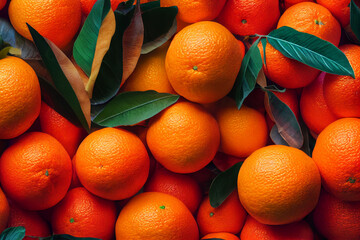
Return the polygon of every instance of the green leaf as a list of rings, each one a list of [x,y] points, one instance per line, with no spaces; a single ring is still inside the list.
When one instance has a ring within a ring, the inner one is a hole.
[[[21,226],[17,227],[14,227],[8,228],[3,231],[0,236],[0,240],[22,240],[25,236],[25,228]]]
[[[283,138],[280,134],[278,128],[276,124],[275,124],[270,131],[270,137],[273,142],[277,145],[282,145],[289,146],[289,145]]]
[[[155,115],[164,109],[173,104],[179,99],[180,96],[166,93],[159,93],[155,91],[151,90],[152,91],[138,92],[125,92],[121,93],[109,102],[101,112],[97,115],[93,121],[97,124],[101,126],[108,127],[113,127],[123,125],[132,125],[138,123],[151,117]]]
[[[351,0],[350,5],[350,25],[351,29],[355,35],[358,40],[360,40],[360,8],[355,4],[354,0]]]
[[[239,162],[234,165],[225,171],[220,173],[221,174],[217,175],[210,185],[209,194],[210,205],[215,208],[220,206],[232,192],[236,189],[237,185],[237,180],[239,171],[241,166],[242,166],[243,162]]]
[[[237,105],[238,109],[240,109],[246,97],[254,90],[256,83],[257,78],[260,71],[263,65],[261,55],[257,45],[261,39],[259,37],[252,45],[244,57],[242,63],[238,76],[235,83],[235,98]]]
[[[141,10],[142,12],[153,9],[154,8],[159,8],[160,6],[160,0],[156,0],[158,1],[154,1],[141,4]]]
[[[286,26],[280,28],[273,31],[267,36],[268,42],[285,56],[289,58],[294,59],[314,68],[333,74],[351,76],[355,78],[353,70],[349,62],[344,53],[331,43],[308,33],[303,33]]]
[[[175,6],[170,7],[163,7],[153,8],[147,11],[143,12],[142,16],[144,24],[144,41],[141,53],[144,54],[148,53],[152,51],[163,44],[167,41],[176,33],[177,27],[176,16],[178,12],[178,8]]]

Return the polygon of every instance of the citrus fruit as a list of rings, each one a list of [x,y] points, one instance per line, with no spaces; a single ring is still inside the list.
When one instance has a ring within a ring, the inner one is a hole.
[[[0,139],[8,139],[16,137],[28,130],[40,113],[41,101],[41,95],[39,82],[35,72],[26,62],[19,58],[13,57],[7,57],[0,60],[0,102],[2,107],[0,109]]]
[[[241,65],[242,60],[241,49],[239,44],[235,37],[223,26],[218,23],[208,21],[204,21],[189,25],[176,34],[171,43],[166,56],[165,65],[168,78],[173,88],[178,94],[191,101],[201,103],[208,103],[217,101],[229,93],[233,86]]]
[[[343,28],[350,24],[350,0],[316,0],[317,3],[323,6],[329,10],[335,18],[339,21]]]
[[[82,13],[86,16],[89,15],[89,14],[97,0],[80,0],[81,5],[81,9]],[[112,10],[115,11],[120,2],[122,2],[125,0],[110,0]]]
[[[257,150],[246,159],[240,169],[238,176],[238,191],[240,200],[243,206],[250,215],[262,224],[279,225],[286,224],[298,221],[302,219],[312,211],[316,205],[319,197],[321,185],[321,178],[315,162],[301,150],[291,147],[280,145],[272,145]]]
[[[239,239],[236,235],[229,233],[225,232],[222,232],[218,233],[211,233],[206,235],[201,238],[201,240],[214,239],[232,240],[239,240]]]
[[[8,201],[1,188],[0,189],[0,234],[7,226],[7,225],[10,213],[10,210]]]
[[[199,240],[199,231],[195,220],[191,213],[188,209],[180,200],[173,196],[164,193],[154,192],[145,192],[134,197],[124,206],[119,215],[116,224],[115,231],[117,240],[124,239],[131,239],[164,240]]]
[[[301,2],[316,2],[313,0],[282,0],[283,8],[286,9],[292,6]],[[318,0],[317,2],[319,2]]]

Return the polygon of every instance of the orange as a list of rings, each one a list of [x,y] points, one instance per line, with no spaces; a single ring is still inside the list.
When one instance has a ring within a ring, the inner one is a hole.
[[[220,150],[226,154],[240,158],[249,156],[254,151],[266,145],[267,137],[267,126],[264,115],[257,111],[244,105],[238,110],[235,102],[233,99],[226,97],[215,104],[215,115],[219,125],[221,138],[220,145]]]
[[[354,71],[355,75],[355,79],[349,76],[345,76],[328,74],[325,76],[323,88],[325,100],[331,112],[332,112],[339,117],[360,117],[360,97],[358,93],[360,90],[360,61],[359,63],[360,46],[356,45],[349,44],[340,46],[339,49],[344,52],[350,63]]]
[[[316,134],[318,134],[328,125],[336,120],[337,118],[329,109],[329,108],[325,101],[323,88],[324,82],[325,73],[321,73],[311,84],[303,88],[300,100],[300,107],[301,115],[304,121],[308,128]]]
[[[241,65],[242,59],[242,51],[238,41],[225,27],[217,23],[208,21],[204,21],[189,25],[176,34],[171,43],[166,56],[165,64],[167,75],[171,85],[178,94],[191,101],[201,103],[207,103],[214,102],[222,98],[229,93],[233,86]]]
[[[239,239],[236,235],[229,233],[223,232],[219,232],[221,233],[212,233],[208,234],[201,238],[201,240],[214,239],[232,240],[239,240]]]
[[[7,225],[10,213],[10,210],[8,201],[1,188],[0,189],[0,234],[7,226]]]
[[[314,240],[314,234],[311,228],[307,222],[301,221],[284,225],[275,226],[267,225],[261,223],[257,221],[249,215],[248,215],[246,219],[245,223],[240,235],[241,240],[282,240],[286,239],[297,240]]]
[[[96,2],[98,0],[80,0],[81,5],[81,9],[82,13],[86,16],[89,15],[90,11],[91,11],[93,6]],[[114,12],[121,1],[122,2],[125,0],[110,0],[111,4],[111,7]]]
[[[115,203],[111,201],[100,198],[90,193],[83,187],[79,187],[70,190],[62,201],[54,208],[51,219],[51,223],[54,234],[68,234],[77,237],[91,237],[106,240],[111,240],[113,237],[116,219],[117,215],[116,210]]]
[[[242,162],[246,159],[244,158],[240,158],[225,154],[221,152],[217,152],[217,153],[212,161],[217,168],[221,171],[226,171],[226,170],[234,165],[239,162]]]
[[[65,48],[72,40],[80,27],[81,19],[81,7],[80,0],[64,0],[60,1],[56,0],[11,0],[8,11],[9,11],[9,17],[12,25],[19,34],[28,39],[33,40],[26,24],[27,23],[30,25],[44,37],[52,41],[60,48]]]
[[[295,148],[281,145],[272,145],[260,149],[256,151],[245,160],[239,172],[238,179],[238,190],[240,201],[248,213],[259,222],[264,224],[277,225],[287,224],[301,220],[313,210],[317,203],[319,197],[321,185],[321,178],[315,162],[310,157],[300,150]]]
[[[111,200],[121,200],[132,196],[138,192],[143,186],[148,176],[150,163],[148,154],[144,145],[136,135],[123,129],[109,128],[106,128],[96,131],[88,135],[81,143],[76,153],[76,172],[81,183],[88,191],[100,197]]]
[[[13,57],[7,57],[0,60],[0,102],[1,106],[0,111],[0,139],[8,139],[16,137],[25,132],[34,122],[40,113],[41,101],[41,95],[39,82],[35,72],[26,62],[19,58]]]
[[[152,175],[148,180],[144,187],[144,192],[159,192],[166,193],[175,197],[182,201],[186,205],[190,211],[194,214],[198,208],[202,199],[202,192],[200,187],[196,180],[189,175],[173,173],[158,165]]]
[[[130,91],[141,91],[154,90],[158,92],[170,93],[175,94],[175,92],[171,86],[166,73],[165,66],[165,59],[167,51],[169,44],[165,43],[164,45],[149,53],[141,55],[134,71],[126,81],[124,85],[121,90],[125,92]]]
[[[220,138],[220,134],[218,125],[214,117],[198,104],[184,101],[180,101],[169,107],[153,118],[152,118],[146,137],[148,146],[155,159],[166,168],[171,171],[178,173],[189,173],[197,171],[201,169],[211,162],[216,153],[219,146]]]
[[[228,0],[225,5],[223,9],[216,20],[227,28],[234,34],[244,36],[252,35],[257,34],[267,34],[276,27],[276,24],[280,16],[279,1],[277,0],[255,0],[257,1],[249,0]]]
[[[286,89],[286,91],[284,92],[273,92],[275,96],[279,98],[279,100],[286,104],[292,111],[297,119],[299,120],[299,105],[297,93],[294,89]],[[265,96],[264,101],[265,108],[271,120],[275,122],[274,118],[271,111],[269,103],[268,95],[266,92]]]
[[[27,210],[40,210],[52,207],[60,201],[65,195],[70,185],[72,172],[71,160],[68,154],[62,145],[54,138],[46,133],[36,132],[31,132],[23,135],[13,143],[14,144],[7,148],[0,159],[0,179],[3,189],[7,196],[15,201],[23,208]]]
[[[201,235],[205,235],[211,233],[222,232],[226,232],[235,234],[239,233],[244,223],[246,217],[246,213],[239,200],[238,195],[235,190],[219,207],[213,208],[210,204],[209,196],[205,197],[200,205],[197,215],[196,219],[200,230]]]
[[[199,0],[195,1],[189,0],[184,0],[180,1],[176,0],[161,0],[160,3],[161,7],[178,6],[178,19],[184,22],[191,23],[202,21],[212,20],[216,18],[225,4],[226,0]]]
[[[282,4],[284,9],[286,9],[292,6],[301,2],[315,2],[314,0],[282,0],[279,2],[283,2]],[[318,1],[316,2],[318,3],[320,2]]]
[[[328,125],[318,136],[313,152],[313,159],[316,163],[319,169],[322,179],[322,185],[325,189],[338,198],[345,201],[360,201],[360,174],[358,170],[358,167],[360,163],[360,119],[354,118],[342,118]]]
[[[320,232],[323,236],[330,240],[344,239],[351,240],[355,240],[359,239],[360,233],[360,202],[348,202],[342,201],[333,196],[325,191],[322,191],[319,200],[318,204],[315,209],[313,213],[313,220],[316,230]]]
[[[332,14],[340,23],[344,28],[350,24],[350,0],[317,0],[316,2],[321,5],[328,9]]]
[[[45,102],[42,102],[41,107],[40,115],[39,116],[41,128],[42,132],[46,133],[52,136],[58,140],[64,147],[67,151],[70,157],[73,157],[79,145],[85,136],[86,134],[85,130],[82,128],[73,124],[68,120],[61,115],[52,108],[48,106]]]
[[[117,220],[115,230],[117,240],[124,239],[141,240],[145,239],[150,240],[199,240],[199,235],[198,228],[195,220],[191,213],[188,209],[180,200],[173,196],[164,193],[154,192],[148,192],[146,193],[142,193],[134,197],[124,206],[119,215]]]
[[[33,211],[29,211],[21,209],[21,208],[13,203],[11,203],[10,208],[10,215],[8,223],[8,227],[16,227],[21,226],[25,227],[26,231],[26,236],[46,237],[50,237],[52,232],[50,231],[50,227],[46,221],[40,216],[38,212]],[[25,237],[24,240],[33,240],[33,238],[29,237]]]

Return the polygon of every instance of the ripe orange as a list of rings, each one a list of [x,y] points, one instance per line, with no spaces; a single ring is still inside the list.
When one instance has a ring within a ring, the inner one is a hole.
[[[313,0],[280,0],[281,3],[282,1],[282,8],[286,9],[285,10],[290,7],[301,2],[316,2]],[[317,2],[319,2],[318,0]]]
[[[166,168],[171,171],[178,173],[189,173],[197,171],[201,169],[211,162],[218,149],[220,141],[220,136],[218,124],[214,118],[210,113],[206,112],[204,108],[198,104],[185,101],[180,101],[166,109],[152,119],[147,134],[147,143],[150,150],[156,160]]]
[[[226,170],[234,165],[239,162],[242,162],[246,159],[244,158],[240,158],[225,154],[221,152],[217,152],[213,160],[212,161],[217,168],[221,171],[226,171]]]
[[[301,221],[284,225],[275,226],[267,225],[261,223],[257,221],[249,215],[248,215],[246,219],[245,223],[240,235],[241,240],[282,240],[286,239],[299,240],[314,240],[314,234],[311,228],[307,222]]]
[[[28,39],[33,40],[26,24],[27,23],[40,33],[44,37],[52,41],[60,48],[65,48],[72,40],[80,27],[81,19],[81,7],[80,0],[64,0],[60,1],[56,0],[11,0],[9,7],[9,17],[12,25],[19,34]]]
[[[350,24],[350,0],[317,0],[316,2],[321,5],[328,9],[332,14],[340,23],[344,28]]]
[[[223,26],[217,23],[208,21],[203,21],[188,26],[176,34],[170,45],[166,56],[165,65],[167,74],[171,85],[177,93],[191,101],[202,103],[207,103],[214,102],[222,98],[229,93],[233,86],[241,65],[242,59],[241,47],[235,37]]]
[[[145,184],[144,189],[145,192],[159,192],[166,193],[175,197],[182,201],[194,215],[202,199],[202,192],[200,187],[196,180],[189,175],[173,173],[158,165],[152,175]]]
[[[299,105],[297,93],[294,89],[286,89],[286,91],[284,92],[273,92],[277,97],[291,109],[297,119],[299,120]],[[269,100],[266,92],[265,96],[264,101],[265,108],[267,113],[272,121],[275,121],[270,108],[269,101]]]
[[[325,191],[322,191],[320,195],[319,201],[313,213],[313,220],[316,230],[320,232],[323,236],[330,240],[343,239],[354,240],[359,239],[360,233],[360,202],[348,202],[342,201],[333,196]]]
[[[272,145],[260,149],[256,151],[247,158],[240,169],[238,177],[238,191],[241,203],[250,215],[262,224],[278,225],[291,223],[302,219],[313,210],[317,203],[319,197],[321,185],[321,180],[319,172],[315,163],[312,159],[299,149],[281,145]]]
[[[34,122],[40,113],[41,101],[41,95],[39,82],[35,72],[26,62],[19,58],[13,57],[7,57],[0,60],[0,102],[1,106],[0,111],[0,139],[8,139],[16,137],[25,132]]]
[[[345,76],[328,74],[325,76],[323,88],[325,100],[331,112],[332,112],[339,117],[360,117],[360,98],[359,94],[360,88],[360,63],[359,58],[360,50],[360,46],[356,45],[349,44],[340,46],[339,49],[344,52],[350,63],[354,71],[355,75],[355,79],[349,76]]]
[[[235,102],[233,99],[226,97],[215,104],[215,115],[219,125],[221,141],[220,142],[220,151],[233,156],[240,158],[249,156],[254,151],[266,145],[268,132],[267,131],[267,126],[264,115],[257,111],[244,105],[238,110]]]
[[[108,128],[95,131],[87,136],[80,145],[76,153],[76,172],[81,183],[88,191],[100,197],[111,200],[121,200],[132,196],[138,192],[143,186],[148,176],[150,161],[145,146],[136,135],[123,129]]]
[[[345,201],[360,201],[360,174],[358,170],[358,167],[360,163],[360,119],[354,118],[342,118],[328,125],[318,136],[313,152],[313,159],[316,163],[319,169],[322,179],[322,185],[325,189],[338,198]]]
[[[67,151],[70,157],[73,157],[79,145],[85,136],[86,134],[85,130],[82,128],[73,124],[68,120],[62,116],[60,114],[50,107],[44,102],[42,102],[41,107],[40,115],[39,116],[41,128],[42,132],[46,133],[52,136],[58,140],[64,147]]]
[[[90,11],[91,11],[93,6],[96,2],[98,0],[80,0],[81,5],[81,9],[82,13],[86,16],[89,15]],[[126,1],[124,0],[110,0],[111,4],[111,7],[113,11],[115,11],[120,2]]]
[[[10,210],[8,201],[1,188],[0,189],[0,234],[7,226],[7,225],[10,213]]]
[[[211,233],[222,232],[226,232],[235,234],[239,233],[244,223],[246,217],[246,213],[239,200],[238,195],[235,190],[219,207],[213,208],[210,204],[209,196],[205,197],[200,205],[197,215],[196,219],[200,230],[201,235],[205,235]]]
[[[199,240],[199,235],[198,228],[195,220],[191,213],[181,201],[175,197],[164,193],[154,192],[148,192],[146,193],[142,193],[132,198],[121,211],[118,217],[115,228],[116,234],[116,239],[132,239],[140,240],[144,239],[151,240]]]
[[[178,18],[182,21],[189,23],[193,23],[201,21],[206,21],[215,19],[218,16],[226,1],[227,0],[199,0],[195,1],[189,0],[184,0],[180,1],[174,0],[160,0],[161,7],[178,6]]]
[[[303,89],[300,100],[300,105],[301,115],[304,121],[308,128],[316,134],[318,134],[328,125],[336,120],[337,118],[329,109],[325,101],[323,87],[325,73],[321,73],[312,83],[304,88]]]
[[[71,160],[68,154],[62,145],[54,138],[46,133],[36,132],[31,132],[23,135],[12,145],[6,149],[0,159],[0,179],[3,189],[7,196],[15,201],[23,208],[27,210],[40,210],[52,207],[60,201],[65,195],[70,185],[72,172]]]
[[[227,28],[234,34],[244,36],[252,35],[257,34],[267,34],[276,27],[276,24],[280,16],[279,1],[277,0],[255,0],[257,1],[249,0],[228,0],[225,5],[223,9],[216,20]]]
[[[223,232],[219,232],[221,233],[211,233],[206,235],[201,238],[201,240],[214,239],[232,240],[239,240],[239,239],[236,235],[229,233]]]
[[[70,190],[62,201],[57,205],[54,208],[51,219],[51,223],[54,234],[68,234],[77,237],[91,237],[106,240],[110,240],[113,238],[116,219],[116,208],[114,202],[100,198],[88,192],[84,187],[78,187]]]

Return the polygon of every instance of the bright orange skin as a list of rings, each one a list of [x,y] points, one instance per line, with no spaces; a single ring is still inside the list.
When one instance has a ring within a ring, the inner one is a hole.
[[[223,9],[216,20],[227,28],[234,34],[244,36],[252,35],[257,34],[267,34],[276,27],[276,24],[280,16],[279,1],[277,0],[259,0],[255,1],[251,0],[228,0],[225,5]]]
[[[207,103],[214,102],[222,98],[229,93],[233,86],[241,65],[242,59],[241,47],[235,37],[223,26],[215,22],[203,21],[188,26],[177,33],[171,43],[166,56],[165,65],[167,74],[171,85],[178,94],[191,101],[201,103]]]
[[[349,76],[344,76],[328,74],[325,76],[323,88],[325,100],[331,112],[332,112],[339,117],[360,117],[360,97],[358,93],[360,90],[360,63],[359,58],[360,50],[360,46],[356,45],[349,44],[340,46],[339,49],[344,52],[350,63],[354,71],[355,75],[355,79]]]
[[[8,201],[1,188],[0,189],[0,234],[7,226],[7,225],[10,213],[10,209]]]
[[[8,227],[16,227],[21,226],[25,227],[26,231],[26,236],[48,237],[51,236],[51,232],[49,224],[40,216],[38,212],[33,211],[29,211],[21,209],[20,207],[12,203],[10,209],[10,215],[8,223]],[[24,240],[31,240],[35,238],[25,237]]]
[[[225,154],[221,152],[217,152],[217,153],[212,161],[217,168],[221,171],[226,171],[226,170],[234,165],[239,162],[242,162],[246,159],[244,158],[240,158]]]
[[[297,119],[299,120],[299,103],[297,93],[294,89],[286,89],[286,91],[284,92],[273,92],[277,97],[291,109]],[[264,103],[266,111],[271,119],[273,122],[274,120],[274,118],[271,112],[269,102],[267,95],[268,94],[265,94]]]
[[[185,101],[180,101],[166,109],[152,119],[150,126],[147,132],[147,143],[150,150],[156,160],[166,168],[171,171],[178,173],[189,173],[197,171],[201,169],[211,162],[217,151],[220,141],[220,136],[219,127],[214,117],[198,104]]]
[[[117,240],[127,239],[140,240],[146,239],[149,240],[199,240],[199,231],[195,220],[191,213],[181,201],[175,197],[164,193],[154,192],[148,192],[146,193],[142,193],[132,198],[121,211],[118,217],[115,228]]]
[[[0,60],[0,101],[1,105],[0,112],[0,139],[8,139],[16,137],[20,135],[30,128],[40,113],[41,101],[41,95],[39,82],[35,72],[26,62],[19,58],[13,57],[7,57]]]
[[[317,0],[316,2],[321,5],[328,9],[332,14],[340,23],[342,27],[347,27],[350,23],[350,10],[349,3],[350,5],[350,0]]]
[[[303,89],[300,100],[300,109],[302,118],[309,129],[315,133],[318,134],[327,126],[331,123],[335,121],[337,118],[329,109],[325,101],[323,89],[323,85],[324,81],[325,73],[321,73],[312,83],[304,88]]]
[[[180,200],[187,206],[190,211],[194,214],[198,208],[202,199],[202,193],[201,189],[199,185],[195,179],[188,175],[174,173],[167,170],[161,166],[158,166],[153,173],[146,183],[144,187],[144,192],[160,192],[168,194],[178,198]]]
[[[205,240],[214,238],[217,239],[215,238],[226,240],[240,240],[236,235],[229,233],[223,232],[219,232],[221,233],[211,233],[206,235],[201,238],[201,240]]]
[[[201,235],[205,235],[211,233],[222,232],[226,232],[235,234],[239,233],[244,223],[247,214],[246,213],[239,200],[238,195],[235,190],[219,207],[215,208],[210,205],[209,197],[207,196],[205,197],[200,205],[197,215],[196,219],[200,230]]]
[[[286,9],[292,6],[301,2],[316,2],[313,0],[283,0],[284,8]],[[318,0],[317,2],[319,2]]]
[[[116,219],[117,215],[115,203],[111,201],[103,199],[93,195],[84,188],[81,187],[70,190],[65,197],[53,210],[51,222],[54,234],[68,234],[77,237],[91,237],[106,240],[110,240],[113,238]]]
[[[193,23],[201,21],[207,21],[215,19],[218,16],[226,1],[227,0],[199,0],[195,1],[189,0],[184,0],[180,1],[176,0],[160,0],[161,7],[178,6],[178,18],[182,21],[188,23]]]
[[[360,201],[360,174],[358,170],[358,167],[360,163],[360,119],[354,118],[342,118],[328,125],[318,136],[313,153],[313,158],[319,169],[322,179],[322,185],[325,189],[338,198],[345,201]]]
[[[132,196],[138,192],[145,183],[148,176],[150,163],[148,154],[144,145],[136,135],[123,129],[109,128],[106,128],[96,131],[87,136],[80,145],[76,154],[76,172],[81,183],[87,190],[96,195],[109,200],[121,200]]]
[[[71,160],[68,154],[62,145],[54,138],[46,133],[36,132],[29,132],[17,139],[14,144],[7,148],[1,157],[0,162],[0,179],[3,189],[7,196],[17,202],[23,208],[27,210],[41,210],[52,207],[60,201],[65,195],[70,185],[72,173],[72,169]]]
[[[68,120],[62,116],[60,114],[50,107],[44,102],[42,102],[41,107],[40,115],[39,116],[41,128],[42,132],[46,133],[52,136],[58,140],[64,147],[67,151],[70,157],[72,158],[81,142],[85,138],[86,133],[84,129],[73,124]]]
[[[322,191],[320,197],[318,204],[315,209],[313,213],[313,220],[316,230],[329,240],[338,240],[342,239],[353,240],[358,240],[360,235],[360,202],[350,202],[342,201],[333,196],[325,191]]]
[[[260,149],[256,151],[245,160],[239,172],[238,179],[238,191],[241,203],[250,215],[263,224],[278,225],[286,224],[299,221],[312,211],[316,205],[319,197],[321,185],[321,178],[315,162],[301,150],[283,145],[272,145]]]
[[[220,145],[220,151],[233,156],[240,158],[249,156],[254,151],[266,145],[267,137],[267,126],[264,115],[257,111],[244,105],[238,111],[235,101],[227,97],[219,101],[216,105],[215,115],[219,125],[221,138]]]
[[[263,224],[257,221],[249,215],[248,215],[246,219],[245,223],[240,235],[241,240],[314,240],[314,235],[312,230],[308,223],[304,221],[301,221],[285,225],[274,226],[268,225]]]
[[[9,7],[9,16],[11,23],[17,32],[27,39],[33,40],[26,24],[27,23],[40,33],[44,37],[52,41],[60,48],[65,48],[72,40],[80,27],[81,19],[81,7],[80,0],[64,0],[60,1],[56,0],[11,0]]]

